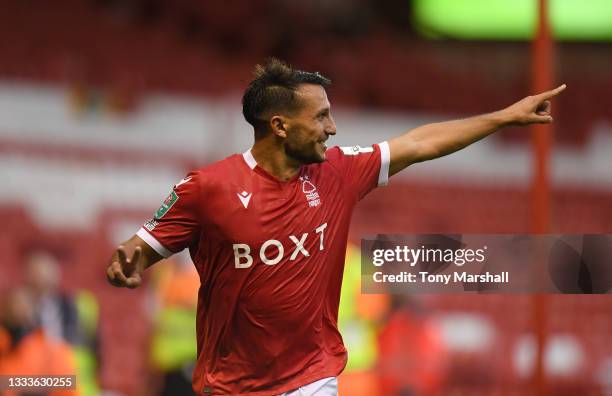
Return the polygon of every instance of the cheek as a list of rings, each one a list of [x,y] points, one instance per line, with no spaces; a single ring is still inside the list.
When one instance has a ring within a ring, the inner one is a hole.
[[[298,147],[302,144],[303,140],[303,136],[300,130],[296,129],[292,130],[288,134],[287,140],[287,144],[292,147]]]
[[[313,140],[311,131],[307,128],[301,127],[295,127],[288,135],[288,143],[294,146],[303,146],[307,144]]]
[[[323,135],[324,131],[323,125],[321,123],[318,123],[311,125],[311,127],[307,129],[307,131],[305,135],[305,140],[307,140],[310,142],[316,142],[320,140],[322,135]]]

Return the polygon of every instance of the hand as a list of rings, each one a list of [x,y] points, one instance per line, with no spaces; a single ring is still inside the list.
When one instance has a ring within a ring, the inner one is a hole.
[[[113,286],[120,287],[135,288],[141,285],[142,281],[142,274],[144,270],[144,260],[142,257],[142,250],[140,246],[136,247],[131,259],[128,259],[125,250],[124,246],[119,246],[116,253],[111,260],[111,264],[107,267],[107,279]]]
[[[562,92],[566,87],[565,83],[555,89],[531,96],[525,98],[503,110],[508,116],[508,122],[515,125],[544,124],[552,123],[553,119],[551,115],[551,104],[550,99]]]

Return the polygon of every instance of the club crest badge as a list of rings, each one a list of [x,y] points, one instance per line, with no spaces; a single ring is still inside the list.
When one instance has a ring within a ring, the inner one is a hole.
[[[310,181],[308,176],[306,175],[298,179],[302,182],[302,190],[306,197],[309,207],[314,207],[318,206],[321,202],[320,197],[318,193],[315,185]]]

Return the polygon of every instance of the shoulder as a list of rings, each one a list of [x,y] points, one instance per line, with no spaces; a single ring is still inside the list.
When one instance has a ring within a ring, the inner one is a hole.
[[[237,168],[242,157],[240,154],[234,154],[221,160],[208,164],[202,166],[198,168],[192,169],[186,176],[200,180],[200,181],[217,177],[222,177],[225,173],[230,172],[232,168]]]
[[[9,331],[2,326],[0,324],[0,356],[4,355],[6,353],[10,350],[11,346],[11,342],[12,340]]]
[[[371,146],[361,146],[357,145],[353,146],[335,146],[331,148],[326,151],[326,161],[332,166],[337,167],[348,160],[354,159],[362,155],[370,156],[374,153],[380,151],[379,145],[375,144]]]
[[[183,180],[188,179],[189,184],[193,187],[195,187],[201,191],[204,191],[212,187],[225,184],[229,180],[235,180],[244,177],[250,170],[245,162],[242,154],[234,154],[223,159],[190,171]]]
[[[231,170],[240,167],[242,161],[244,161],[242,154],[233,154],[223,159],[204,166],[194,171],[198,173],[202,177],[207,177],[216,176],[223,173],[233,171]]]

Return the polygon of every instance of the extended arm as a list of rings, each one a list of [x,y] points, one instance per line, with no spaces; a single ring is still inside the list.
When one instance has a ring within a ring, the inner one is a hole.
[[[537,123],[551,123],[553,120],[550,114],[550,99],[565,89],[565,84],[553,90],[536,95],[527,97],[502,110],[491,113],[460,120],[428,124],[414,129],[389,141],[390,157],[389,177],[412,164],[444,156],[460,150],[502,128],[511,125],[527,125]]]
[[[107,268],[107,279],[113,286],[120,287],[136,288],[142,284],[142,274],[145,269],[159,261],[162,257],[138,236],[134,235],[132,238],[120,245],[111,257],[109,266]]]

